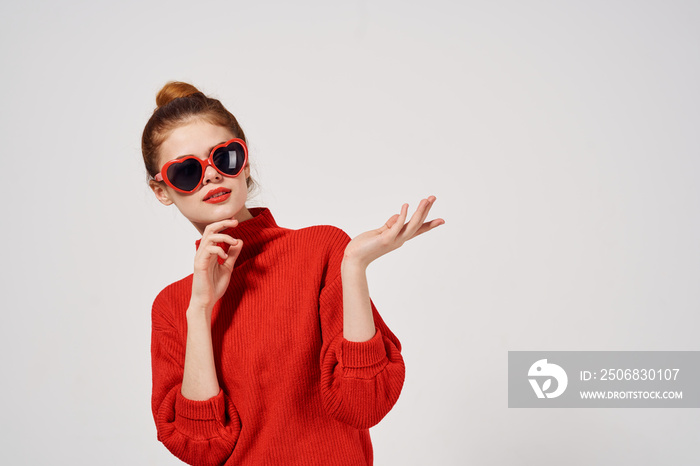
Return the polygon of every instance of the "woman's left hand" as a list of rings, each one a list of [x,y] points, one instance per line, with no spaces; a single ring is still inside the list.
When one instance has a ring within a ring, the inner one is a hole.
[[[362,267],[367,267],[371,262],[385,254],[400,247],[407,241],[440,225],[445,224],[444,220],[440,218],[425,222],[427,216],[432,205],[436,201],[436,196],[429,196],[427,199],[423,199],[408,223],[405,223],[408,211],[408,204],[402,204],[401,213],[393,215],[381,228],[363,233],[352,239],[346,247],[343,262],[350,261]]]

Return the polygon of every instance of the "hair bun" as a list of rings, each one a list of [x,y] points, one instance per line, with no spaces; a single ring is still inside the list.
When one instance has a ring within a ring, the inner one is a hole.
[[[156,97],[156,101],[157,107],[161,107],[167,104],[177,98],[186,97],[195,94],[202,94],[197,88],[190,84],[182,82],[172,81],[166,84],[158,93]]]

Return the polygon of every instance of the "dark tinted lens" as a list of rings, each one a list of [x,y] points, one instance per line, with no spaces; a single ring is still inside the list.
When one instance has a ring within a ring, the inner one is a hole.
[[[243,167],[245,159],[245,155],[243,147],[238,143],[233,142],[227,146],[219,149],[214,153],[213,160],[214,165],[223,173],[232,176],[237,175]]]
[[[167,169],[167,176],[171,184],[179,189],[186,191],[192,191],[197,187],[200,181],[202,173],[202,168],[200,163],[193,159],[187,159],[182,162],[173,164]]]

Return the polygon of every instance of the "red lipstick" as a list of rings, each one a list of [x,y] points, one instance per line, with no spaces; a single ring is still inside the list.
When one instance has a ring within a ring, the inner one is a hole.
[[[218,203],[222,202],[226,200],[230,197],[231,191],[223,187],[219,187],[208,192],[203,201],[209,203]]]

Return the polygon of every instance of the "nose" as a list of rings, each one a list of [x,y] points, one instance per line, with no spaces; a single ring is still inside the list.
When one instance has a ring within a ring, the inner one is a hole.
[[[211,182],[218,181],[222,180],[222,175],[211,165],[207,165],[204,174],[202,181],[202,185],[205,185]]]

